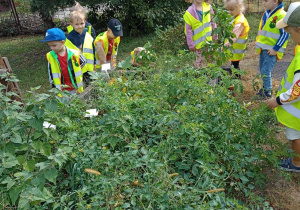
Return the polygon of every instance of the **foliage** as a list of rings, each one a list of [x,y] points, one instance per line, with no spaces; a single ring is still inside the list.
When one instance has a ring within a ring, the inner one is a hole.
[[[169,65],[160,65],[161,61],[157,61],[158,70],[148,66],[140,68],[123,76],[119,76],[108,83],[98,79],[95,84],[94,100],[90,101],[90,107],[97,108],[99,115],[93,118],[83,118],[88,107],[76,97],[68,104],[65,97],[70,97],[66,92],[63,98],[55,97],[56,89],[49,94],[36,94],[36,89],[31,89],[24,105],[9,99],[9,94],[0,93],[0,140],[1,174],[0,183],[2,207],[17,207],[21,209],[58,209],[62,208],[73,209],[97,209],[101,208],[134,209],[146,208],[155,209],[197,209],[202,208],[241,209],[250,204],[254,186],[263,186],[264,177],[260,172],[264,164],[275,162],[276,158],[272,151],[263,149],[263,145],[277,146],[273,140],[269,124],[274,123],[274,118],[265,107],[255,110],[247,110],[247,105],[238,103],[227,89],[228,85],[234,83],[238,85],[239,81],[234,81],[219,67],[211,67],[198,71],[184,64],[190,58],[190,54],[183,51],[180,55],[159,58]],[[210,85],[209,80],[222,76],[221,83],[217,86]],[[56,130],[49,128],[43,128],[43,121],[56,125]],[[208,190],[225,188],[224,192],[212,193]],[[247,202],[243,203],[237,200],[247,196]],[[261,200],[252,200],[259,208]]]
[[[231,50],[233,48],[224,46],[224,45],[228,39],[231,44],[232,44],[232,40],[229,38],[235,37],[235,34],[232,33],[233,26],[232,26],[231,22],[233,18],[223,7],[219,7],[219,5],[217,6],[213,6],[214,12],[215,10],[215,14],[213,17],[213,21],[217,24],[217,28],[214,29],[212,34],[214,40],[212,41],[207,42],[205,46],[203,47],[202,51],[203,56],[208,60],[213,63],[215,63],[219,66],[220,66],[229,60],[230,56],[232,55]]]
[[[180,49],[187,49],[186,40],[184,32],[184,23],[183,18],[181,18],[177,20],[179,21],[175,21],[174,26],[169,26],[165,27],[161,26],[158,26],[155,31],[156,35],[155,39],[153,41],[153,48],[157,53],[162,54],[171,54],[173,55],[177,53],[179,48]]]
[[[184,11],[188,5],[184,1],[180,0],[164,0],[166,1],[152,0],[147,1],[141,0],[114,0],[110,1],[100,0],[92,0],[82,0],[78,2],[88,6],[92,10],[88,16],[88,21],[91,22],[94,27],[100,31],[106,30],[107,24],[112,17],[117,18],[122,22],[125,34],[135,35],[139,35],[141,33],[145,33],[153,32],[156,26],[160,25],[166,27],[174,24],[174,20],[177,20],[177,17],[182,16]],[[101,14],[98,13],[99,8],[101,8]]]

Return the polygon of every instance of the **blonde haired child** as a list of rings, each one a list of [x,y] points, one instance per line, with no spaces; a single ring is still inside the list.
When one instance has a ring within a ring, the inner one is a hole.
[[[184,15],[185,25],[185,32],[188,46],[190,50],[196,53],[197,57],[195,64],[196,67],[201,67],[201,63],[203,59],[201,55],[201,49],[204,45],[206,41],[212,41],[212,30],[216,29],[216,24],[212,20],[212,16],[214,12],[210,4],[205,1],[207,0],[193,0],[192,3],[193,3],[186,11]]]
[[[65,44],[68,48],[80,51],[86,59],[87,63],[85,67],[82,70],[84,74],[84,81],[87,86],[90,82],[90,74],[89,76],[88,72],[93,72],[96,66],[95,63],[95,48],[93,43],[94,39],[93,38],[85,29],[85,15],[81,12],[77,11],[73,11],[70,15],[70,22],[73,29],[67,36],[66,42]]]
[[[247,20],[243,14],[244,8],[244,4],[243,0],[225,0],[225,7],[229,14],[234,17],[234,21],[233,19],[232,24],[234,26],[233,31],[236,37],[230,39],[233,41],[232,49],[233,47],[233,54],[230,60],[231,60],[231,65],[236,69],[240,69],[239,66],[239,61],[243,59],[247,41],[248,39],[248,33],[250,29],[249,25]],[[228,40],[225,44],[225,46],[231,46],[231,44]],[[240,75],[237,76],[240,78]]]
[[[71,12],[70,16],[71,15],[73,11],[74,12],[76,11],[82,14],[83,16],[84,14],[85,24],[85,30],[94,38],[96,37],[96,33],[94,29],[91,24],[87,21],[86,20],[86,13],[84,8],[76,1],[75,0],[75,5],[71,8]],[[70,24],[67,28],[67,33],[70,33],[74,28],[73,29],[72,24]]]

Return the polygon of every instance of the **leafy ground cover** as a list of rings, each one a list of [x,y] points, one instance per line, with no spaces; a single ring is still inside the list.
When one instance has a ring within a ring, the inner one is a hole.
[[[286,176],[291,179],[287,182],[278,171],[277,164],[279,158],[287,154],[283,134],[274,132],[281,128],[276,124],[274,114],[266,108],[263,103],[250,101],[255,92],[252,86],[252,80],[256,73],[257,60],[253,47],[253,42],[249,43],[247,58],[241,63],[246,72],[241,81],[232,80],[223,70],[213,65],[199,71],[192,66],[193,55],[183,51],[168,53],[167,49],[176,46],[183,46],[178,27],[173,33],[178,42],[174,43],[164,39],[163,30],[157,38],[162,48],[154,65],[147,57],[143,67],[129,71],[116,71],[109,82],[99,79],[94,85],[93,95],[87,103],[75,97],[68,105],[64,99],[55,98],[56,90],[47,93],[48,82],[44,56],[48,49],[37,41],[42,37],[25,37],[16,39],[9,43],[1,41],[1,55],[9,57],[16,75],[21,79],[21,87],[29,93],[25,100],[27,105],[21,106],[16,102],[11,103],[7,97],[1,94],[0,117],[1,192],[1,208],[40,209],[226,209],[270,208],[281,209],[297,208],[297,197],[290,196],[299,194],[299,176],[294,175]],[[139,40],[123,38],[119,56],[125,59],[134,47],[141,46],[153,35]],[[44,84],[37,90],[29,88],[37,71],[44,72]],[[84,118],[85,112],[87,108],[98,108],[99,116],[92,118]],[[236,92],[235,97],[226,89],[232,84],[240,88],[243,84],[243,94]],[[57,126],[55,130],[42,127],[44,120]],[[220,84],[213,86],[210,80],[222,77]],[[32,78],[22,83],[29,74]],[[290,199],[282,199],[281,195],[286,195]],[[166,33],[170,34],[173,29],[169,28]],[[290,193],[279,191],[280,187]],[[94,76],[101,78],[101,73]]]

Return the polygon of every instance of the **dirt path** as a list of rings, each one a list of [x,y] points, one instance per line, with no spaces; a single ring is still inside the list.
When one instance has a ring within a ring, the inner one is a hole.
[[[285,178],[280,176],[280,171],[272,170],[272,168],[268,168],[262,172],[270,179],[266,185],[264,190],[258,192],[259,195],[266,198],[270,204],[275,210],[279,209],[286,210],[300,210],[300,174],[294,173],[290,173],[291,177],[290,181]],[[259,60],[254,48],[254,42],[250,42],[252,43],[248,43],[247,50],[244,60],[241,61],[241,69],[243,69],[248,73],[242,76],[242,80],[244,88],[244,93],[240,96],[242,100],[246,101],[250,101],[256,92],[253,88],[253,80],[258,72],[258,68]],[[287,67],[286,63],[279,63],[278,64],[276,71],[272,72],[273,82],[273,90],[278,90],[282,76],[284,76]],[[283,58],[280,62],[291,62],[294,56],[294,47],[295,45],[291,40],[288,44],[288,46]],[[288,144],[288,140],[286,138],[284,132],[284,128],[281,132],[275,136],[280,141]]]

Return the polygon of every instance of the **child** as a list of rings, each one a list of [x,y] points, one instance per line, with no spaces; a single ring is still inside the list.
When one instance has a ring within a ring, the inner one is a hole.
[[[46,35],[44,40],[39,40],[42,42],[47,42],[51,50],[46,56],[48,61],[48,66],[49,80],[53,87],[55,87],[62,91],[65,90],[69,91],[72,94],[80,93],[83,92],[83,88],[82,75],[81,67],[85,65],[85,61],[83,56],[80,56],[80,52],[75,50],[68,49],[64,44],[66,38],[64,32],[60,29],[56,28],[52,28],[46,31]]]
[[[283,6],[282,0],[264,0],[264,6],[266,10],[261,19],[259,27],[258,34],[255,47],[258,54],[260,54],[259,61],[259,67],[261,75],[263,82],[263,88],[258,91],[257,95],[263,98],[271,97],[272,83],[271,72],[277,61],[281,59],[285,50],[287,44],[287,40],[289,36],[283,29],[278,29],[275,27],[277,22],[283,18],[286,13]]]
[[[71,11],[73,12],[75,11],[80,12],[83,16],[84,14],[85,24],[85,29],[93,38],[94,40],[96,36],[96,35],[95,31],[91,24],[90,23],[86,21],[86,13],[83,7],[76,1],[75,0],[75,4]],[[67,28],[67,33],[69,34],[73,29],[73,27],[71,23]]]
[[[188,46],[190,50],[196,53],[197,57],[195,64],[197,68],[201,67],[201,63],[203,59],[201,55],[201,49],[204,45],[206,41],[212,41],[212,30],[216,29],[216,24],[212,20],[212,16],[214,12],[210,4],[206,3],[206,0],[193,0],[193,3],[188,9],[183,16],[185,21],[185,32]]]
[[[248,33],[250,29],[248,22],[245,17],[242,13],[244,10],[244,5],[243,0],[226,0],[225,3],[225,7],[230,14],[234,17],[234,19],[232,23],[233,27],[234,25],[233,32],[236,36],[236,38],[232,38],[233,44],[232,46],[233,50],[233,54],[231,59],[231,65],[236,69],[240,69],[239,66],[239,61],[243,59],[247,41],[248,39]],[[229,41],[225,42],[225,46],[229,46],[231,45]],[[237,76],[240,78],[240,75]]]
[[[87,86],[90,82],[90,76],[88,72],[93,72],[96,66],[95,64],[95,60],[94,56],[95,52],[95,48],[93,42],[94,41],[91,35],[84,30],[85,22],[85,17],[82,13],[77,11],[73,11],[70,15],[70,19],[71,25],[74,29],[67,35],[67,39],[65,44],[68,48],[78,50],[81,52],[86,59],[87,64],[85,66],[82,70],[84,75],[84,81]]]
[[[138,67],[140,65],[136,60],[136,59],[140,54],[141,52],[145,50],[145,48],[143,47],[138,47],[136,48],[132,51],[131,51],[130,55],[131,53],[131,62],[134,67]]]
[[[300,172],[300,53],[297,53],[294,58],[287,70],[285,77],[282,79],[280,87],[276,98],[272,98],[267,101],[268,108],[274,109],[278,120],[280,122],[286,126],[286,135],[287,139],[291,140],[292,150],[297,154],[293,158],[284,159],[280,165],[281,169],[289,171]],[[289,8],[285,17],[276,24],[276,28],[282,28],[289,33],[290,33],[292,40],[298,44],[300,44],[300,2],[296,2],[291,4],[290,4]]]
[[[95,40],[94,43],[96,49],[96,53],[95,53],[97,69],[100,69],[102,64],[109,63],[110,63],[113,68],[116,67],[116,60],[118,48],[120,41],[120,37],[123,36],[122,24],[121,23],[118,19],[111,19],[108,23],[108,28],[106,32],[103,32],[98,35]]]

